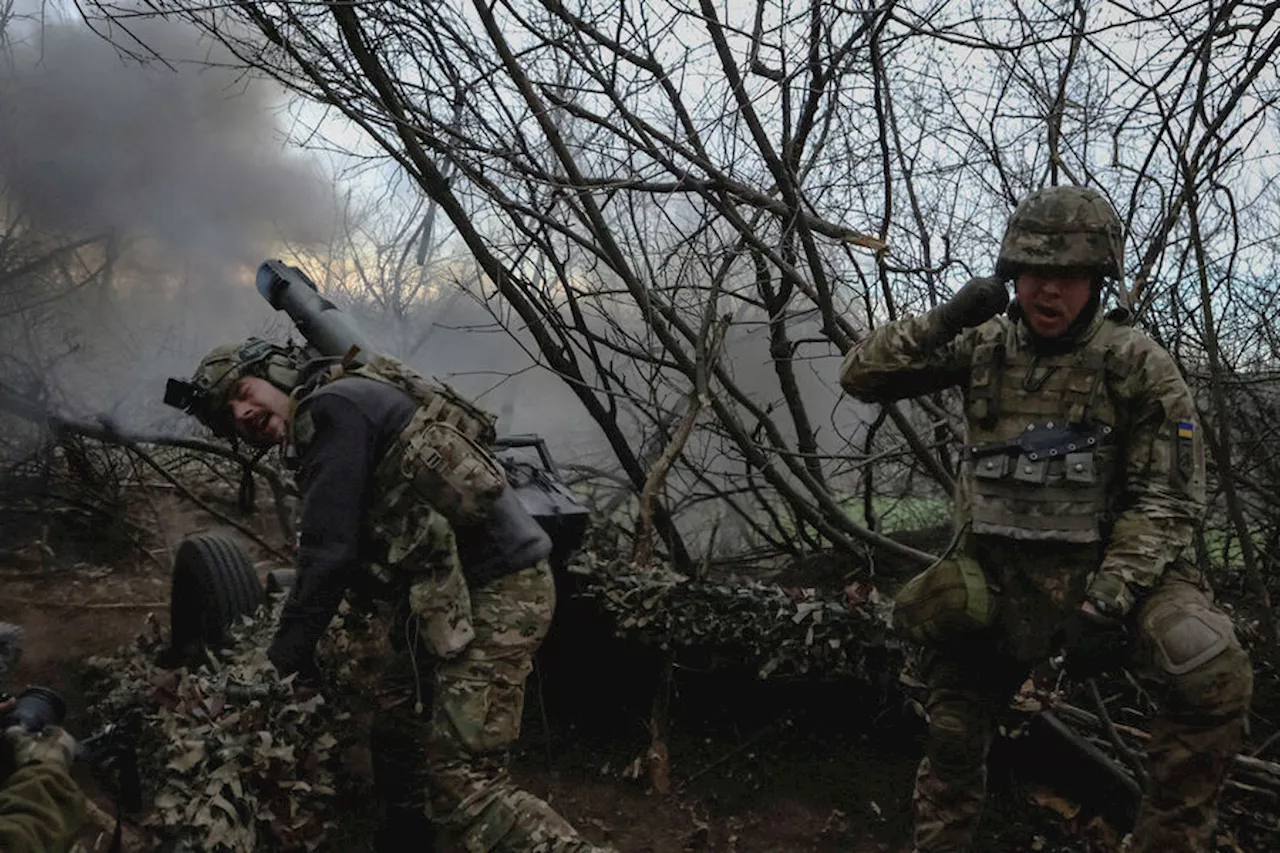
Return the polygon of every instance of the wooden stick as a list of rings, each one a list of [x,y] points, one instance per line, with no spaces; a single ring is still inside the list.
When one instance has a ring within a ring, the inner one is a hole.
[[[688,405],[684,418],[663,453],[650,470],[641,491],[637,530],[633,555],[635,565],[642,568],[648,565],[652,558],[653,505],[667,478],[668,473],[690,437],[699,414],[709,392],[704,373],[688,396]],[[708,374],[718,357],[728,324],[728,315],[711,329],[705,356]]]
[[[115,817],[109,814],[92,800],[86,797],[86,818],[98,827],[109,837],[114,833],[117,821]],[[141,853],[145,848],[143,841],[136,831],[122,824],[121,833],[122,850],[126,853]]]
[[[1098,717],[1104,728],[1112,744],[1135,775],[1137,780],[1144,791],[1149,790],[1149,778],[1140,756],[1124,742],[1109,714],[1095,678],[1089,677],[1087,681],[1087,685],[1098,712]]]
[[[135,454],[150,467],[175,486],[183,496],[194,503],[207,513],[219,521],[233,527],[241,533],[252,540],[269,553],[286,562],[290,561],[290,557],[272,545],[247,526],[219,511],[183,485],[165,468],[138,446],[126,445],[128,451]]]
[[[1231,761],[1234,770],[1265,778],[1275,785],[1280,786],[1280,763],[1273,762],[1238,753]],[[1101,720],[1095,714],[1064,701],[1057,701],[1053,703],[1054,709],[1064,716],[1072,718],[1075,722],[1091,726],[1101,731],[1104,727]],[[1152,736],[1144,730],[1116,723],[1114,727],[1117,732],[1127,735],[1143,743],[1148,742]]]

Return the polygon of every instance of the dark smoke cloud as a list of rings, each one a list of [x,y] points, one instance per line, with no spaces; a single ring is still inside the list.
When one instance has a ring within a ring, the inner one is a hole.
[[[268,331],[278,319],[252,287],[253,271],[264,258],[280,253],[282,245],[301,246],[328,241],[333,220],[332,192],[308,157],[287,149],[278,120],[284,100],[279,89],[228,69],[228,57],[189,28],[172,22],[134,22],[129,29],[166,62],[128,60],[79,21],[28,29],[20,43],[8,42],[0,50],[0,215],[30,244],[59,244],[77,237],[110,236],[115,257],[110,284],[83,289],[47,308],[57,314],[34,325],[27,315],[0,320],[0,346],[34,368],[74,413],[104,413],[129,427],[178,426],[160,401],[166,376],[186,376],[210,347]],[[75,343],[74,358],[52,357],[67,350],[67,342]]]
[[[40,228],[60,233],[91,234],[110,232],[125,238],[146,237],[189,263],[194,255],[250,264],[260,259],[262,247],[283,238],[304,243],[324,239],[329,225],[327,196],[322,184],[301,159],[284,154],[271,90],[264,84],[247,82],[232,70],[199,66],[201,58],[217,63],[222,58],[192,31],[173,24],[150,23],[135,30],[151,49],[172,62],[172,66],[121,59],[113,47],[78,23],[46,27],[38,46],[16,47],[8,65],[0,69],[0,178],[8,195]]]

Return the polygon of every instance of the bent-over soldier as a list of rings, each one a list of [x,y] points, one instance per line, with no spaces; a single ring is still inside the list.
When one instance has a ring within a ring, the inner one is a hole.
[[[314,649],[349,588],[366,584],[393,606],[393,654],[380,678],[386,707],[374,730],[374,764],[391,798],[378,849],[431,849],[429,821],[441,827],[468,852],[587,853],[597,850],[545,802],[517,786],[507,771],[509,750],[519,734],[525,691],[535,652],[548,631],[555,603],[548,536],[519,502],[485,443],[492,439],[492,419],[445,387],[430,383],[394,360],[376,357],[366,363],[324,358],[302,364],[297,351],[254,339],[212,350],[175,402],[225,438],[236,436],[257,447],[280,446],[303,495],[297,554],[298,578],[267,654],[281,675],[314,673]]]

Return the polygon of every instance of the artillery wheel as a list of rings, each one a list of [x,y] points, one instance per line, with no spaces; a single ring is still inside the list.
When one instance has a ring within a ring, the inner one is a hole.
[[[188,536],[180,543],[176,553],[172,580],[170,616],[173,647],[179,649],[202,643],[211,647],[223,646],[229,639],[228,628],[241,616],[252,614],[264,600],[263,589],[247,553],[235,540],[223,534],[208,533]]]

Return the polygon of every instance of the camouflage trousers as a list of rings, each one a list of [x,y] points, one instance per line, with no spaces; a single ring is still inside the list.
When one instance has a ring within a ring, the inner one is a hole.
[[[1218,798],[1229,762],[1240,747],[1245,716],[1252,693],[1252,669],[1227,616],[1214,606],[1198,583],[1168,576],[1140,607],[1133,624],[1138,637],[1131,663],[1162,706],[1145,754],[1150,785],[1141,804],[1130,849],[1136,853],[1195,853],[1212,850]],[[986,795],[986,760],[999,715],[1029,672],[1030,664],[1009,653],[1009,644],[993,637],[991,643],[964,652],[932,650],[926,654],[922,674],[928,689],[926,707],[929,727],[925,752],[916,775],[914,848],[919,853],[956,853],[970,849]]]
[[[475,636],[460,655],[445,661],[429,658],[413,640],[411,623],[406,650],[393,655],[381,677],[385,709],[373,730],[375,761],[390,809],[422,815],[443,831],[447,841],[470,853],[588,853],[598,850],[545,802],[517,786],[508,773],[509,749],[519,736],[527,679],[532,670],[534,653],[548,632],[555,604],[554,581],[546,562],[498,579],[470,592]]]

